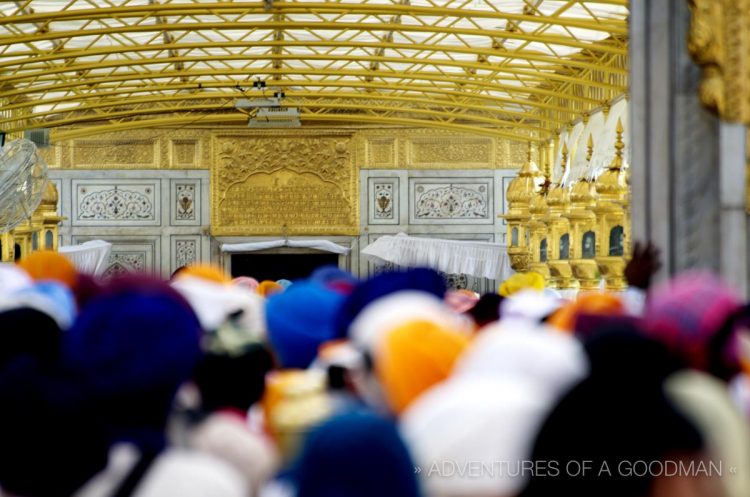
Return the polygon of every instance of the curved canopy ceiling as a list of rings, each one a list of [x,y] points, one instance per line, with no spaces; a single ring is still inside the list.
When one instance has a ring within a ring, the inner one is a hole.
[[[571,120],[627,91],[627,0],[574,1],[542,0],[267,0],[259,2],[186,0],[22,0],[0,4],[0,129],[11,132],[34,127],[62,127],[58,139],[118,130],[156,126],[247,122],[247,116],[234,107],[236,98],[262,96],[252,83],[259,78],[266,82],[266,96],[279,88],[287,94],[283,104],[299,108],[303,123],[348,123],[432,126],[526,141],[545,138]]]

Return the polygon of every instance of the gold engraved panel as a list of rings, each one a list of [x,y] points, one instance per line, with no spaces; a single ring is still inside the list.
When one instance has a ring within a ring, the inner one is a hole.
[[[156,142],[151,140],[108,141],[97,140],[74,140],[72,154],[72,161],[75,167],[108,168],[114,167],[147,168],[155,167],[157,146]]]
[[[220,236],[303,234],[328,235],[358,235],[359,217],[358,173],[352,158],[352,134],[331,134],[314,136],[269,134],[265,136],[237,134],[214,136],[212,146],[215,156],[211,176],[211,227],[213,235]]]
[[[457,164],[490,168],[494,165],[493,142],[491,138],[462,138],[456,137],[451,140],[437,139],[412,139],[409,144],[408,165],[424,165]]]
[[[372,139],[367,142],[368,161],[367,162],[375,167],[393,167],[396,162],[396,139]]]
[[[198,153],[198,144],[197,140],[172,140],[171,143],[172,147],[171,164],[172,167],[189,167],[195,165]]]

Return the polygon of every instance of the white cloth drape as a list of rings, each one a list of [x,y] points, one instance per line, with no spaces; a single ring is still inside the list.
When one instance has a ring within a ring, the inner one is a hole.
[[[344,247],[328,240],[289,240],[280,239],[276,240],[230,244],[222,244],[221,251],[227,253],[236,253],[251,252],[281,247],[302,248],[307,248],[344,255],[350,252],[350,248]]]
[[[501,244],[485,242],[467,241],[412,237],[402,233],[395,236],[382,236],[362,250],[362,254],[366,255],[376,266],[391,262],[400,266],[411,267],[421,266],[428,267],[451,274],[464,274],[502,281],[513,274],[507,254],[507,247]]]
[[[623,157],[626,168],[629,163],[629,159],[630,129],[628,117],[629,113],[628,111],[629,107],[626,99],[622,99],[614,104],[611,108],[606,121],[598,137],[594,135],[595,145],[594,152],[591,162],[591,169],[595,178],[608,167],[615,158],[616,152],[615,146],[617,135],[616,131],[618,119],[624,127],[623,140],[625,147],[623,151]]]
[[[91,274],[96,276],[101,274],[106,270],[112,248],[112,244],[102,240],[93,240],[78,245],[64,246],[58,247],[58,252],[69,258],[73,263],[79,272]]]

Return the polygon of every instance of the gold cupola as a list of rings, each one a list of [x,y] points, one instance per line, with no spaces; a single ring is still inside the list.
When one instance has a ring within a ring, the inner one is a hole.
[[[529,145],[527,161],[521,169],[517,177],[511,181],[506,192],[506,196],[508,203],[508,212],[503,216],[507,223],[507,228],[510,239],[508,244],[508,253],[512,268],[520,272],[527,271],[530,258],[528,243],[529,239],[528,223],[530,218],[530,203],[534,194],[540,190],[544,180],[542,173],[532,159],[532,144],[530,141]]]
[[[598,232],[602,235],[598,247],[596,260],[600,272],[609,290],[623,290],[628,287],[624,274],[626,259],[629,255],[630,226],[629,219],[629,197],[627,175],[623,158],[624,143],[622,138],[624,130],[621,122],[618,118],[616,131],[617,135],[615,146],[616,152],[615,157],[609,166],[598,178],[595,183],[596,190],[599,198],[597,204],[593,209],[596,217]]]
[[[550,189],[547,198],[548,213],[546,219],[548,238],[548,252],[549,256],[547,264],[549,268],[552,284],[559,289],[574,289],[578,287],[578,282],[573,277],[571,267],[569,263],[570,253],[570,225],[566,216],[570,209],[570,189],[564,183],[568,166],[568,151],[567,144],[563,143],[562,150],[561,175],[559,179]]]
[[[596,222],[596,216],[591,209],[596,205],[597,197],[595,186],[592,179],[591,162],[594,144],[593,137],[589,134],[586,160],[589,165],[588,170],[573,186],[570,197],[571,201],[569,212],[565,215],[570,224],[570,262],[573,275],[578,281],[581,290],[592,290],[598,288],[600,279],[597,264],[595,260],[597,243]]]

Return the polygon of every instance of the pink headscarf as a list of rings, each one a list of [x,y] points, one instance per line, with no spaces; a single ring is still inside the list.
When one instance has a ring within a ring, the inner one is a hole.
[[[719,350],[712,352],[713,342],[717,334],[740,307],[741,303],[739,296],[732,288],[709,272],[689,272],[680,275],[657,287],[650,293],[645,314],[645,327],[648,334],[664,343],[691,367],[706,371],[711,370],[711,362],[720,359],[727,367],[734,369],[738,368],[736,342],[730,332]],[[712,358],[712,353],[720,355]]]

